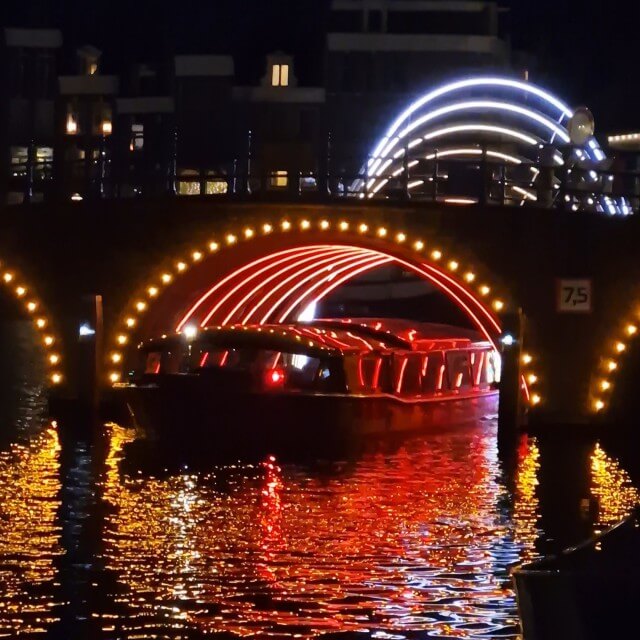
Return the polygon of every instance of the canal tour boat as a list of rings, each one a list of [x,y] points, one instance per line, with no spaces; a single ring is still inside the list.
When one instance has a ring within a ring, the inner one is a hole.
[[[315,445],[354,436],[417,431],[465,423],[496,413],[499,358],[491,344],[480,339],[476,332],[447,326],[381,319],[341,319],[282,325],[250,325],[211,327],[150,340],[139,346],[140,363],[128,381],[115,390],[123,396],[136,424],[153,434],[202,433],[229,445],[249,442],[276,450],[278,445],[293,440]]]

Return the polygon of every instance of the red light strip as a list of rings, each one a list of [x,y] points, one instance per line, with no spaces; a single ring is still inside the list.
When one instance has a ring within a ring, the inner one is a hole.
[[[422,268],[430,272],[434,272],[440,277],[446,281],[461,294],[469,300],[489,321],[495,330],[495,331],[499,333],[501,332],[501,328],[494,316],[486,307],[483,303],[479,300],[469,291],[457,281],[441,270],[436,268],[429,264],[425,263],[421,263]]]
[[[444,374],[445,372],[445,364],[442,364],[440,367],[437,385],[436,389],[439,391],[442,390]]]
[[[396,393],[400,393],[401,391],[404,376],[406,368],[408,361],[408,357],[404,356],[402,359],[402,363],[401,365],[397,383],[396,386]]]
[[[196,301],[176,327],[176,332],[181,331],[182,327],[189,321],[201,304],[222,287],[238,275],[258,265],[283,255],[287,255],[298,252],[305,248],[310,250],[329,247],[333,245],[312,245],[305,247],[297,247],[264,256],[246,265],[237,269],[217,283],[212,287]]]
[[[382,357],[377,357],[376,362],[373,379],[372,382],[372,388],[374,391],[377,389],[379,380],[379,376],[382,363]]]
[[[357,254],[349,257],[348,260],[341,260],[340,264],[347,263],[347,266],[343,266],[338,269],[334,270],[329,273],[324,272],[320,273],[315,272],[299,281],[273,304],[260,320],[260,324],[267,323],[274,312],[280,307],[297,291],[311,281],[321,282],[328,279],[333,279],[336,275],[348,270],[351,266],[361,264],[363,261],[372,259],[367,251],[361,251]]]
[[[312,301],[317,303],[320,299],[339,286],[360,273],[393,261],[392,257],[379,257],[374,255],[374,257],[369,256],[360,262],[370,261],[368,265],[363,268],[354,268],[353,271],[348,272],[346,276],[333,280],[325,290],[321,296],[316,296]],[[277,322],[281,323],[286,321],[286,319],[300,303],[319,287],[328,281],[327,276],[305,290],[279,317]],[[332,275],[336,275],[339,271],[335,271]]]
[[[435,284],[463,309],[489,342],[497,349],[497,344],[481,320],[461,297],[454,292],[443,280],[447,281],[460,292],[477,307],[481,309],[494,327],[499,333],[500,327],[480,302],[458,283],[439,270],[429,266],[428,269],[410,263],[404,260],[376,250],[366,250],[374,255],[386,257],[389,261],[393,261],[420,275]],[[320,285],[316,284],[308,289],[305,295],[298,298],[294,304],[289,306],[285,312],[279,318],[278,322],[284,322],[287,317],[299,303]],[[314,297],[313,302],[317,303],[337,287],[338,283],[332,283]],[[339,285],[349,279],[348,277],[339,281]]]
[[[245,303],[267,284],[291,271],[291,274],[279,281],[277,285],[269,290],[267,294],[242,318],[241,323],[246,325],[264,304],[268,304],[269,299],[284,288],[290,283],[296,280],[296,287],[302,286],[305,282],[318,276],[318,268],[327,265],[335,266],[343,264],[362,254],[363,250],[349,250],[337,249],[328,259],[318,260],[319,256],[312,258],[313,264],[303,269],[298,268],[303,262],[293,265],[284,270],[280,271],[261,283],[255,288],[234,308],[234,314]],[[280,303],[282,296],[267,312],[259,322],[259,324],[264,324],[264,318],[269,316]],[[297,281],[301,275],[311,272],[310,276]],[[286,299],[295,289],[288,289],[284,297]],[[346,256],[338,259],[335,254]],[[304,263],[310,261],[305,259]]]
[[[364,382],[362,370],[362,358],[361,356],[357,356],[358,360],[358,368],[357,366],[358,372],[358,376],[361,389],[365,387]]]
[[[373,345],[363,338],[354,334],[350,332],[347,332],[347,335],[352,338],[356,340],[360,341],[365,344],[365,345],[371,352],[373,349]]]
[[[481,352],[477,370],[476,374],[475,385],[475,386],[479,386],[481,377],[483,372],[484,365],[485,359],[485,352]]]
[[[214,315],[230,300],[230,305],[234,303],[233,296],[239,293],[244,286],[280,265],[286,264],[293,260],[299,260],[305,256],[313,258],[331,251],[337,251],[334,247],[326,246],[327,247],[298,248],[297,253],[288,255],[287,257],[276,260],[258,269],[243,279],[238,283],[234,283],[227,293],[221,298],[216,303],[209,311],[206,316],[201,322],[201,326],[206,326]],[[265,282],[260,279],[260,287]],[[235,274],[240,273],[236,270]]]

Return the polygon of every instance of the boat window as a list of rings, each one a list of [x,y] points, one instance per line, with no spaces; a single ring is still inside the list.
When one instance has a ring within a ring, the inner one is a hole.
[[[161,363],[161,352],[148,352],[146,355],[144,374],[156,374],[160,373]]]
[[[473,385],[481,389],[487,389],[495,382],[494,359],[494,352],[491,350],[485,350],[483,351],[473,351],[470,355],[473,381]]]
[[[439,351],[433,351],[421,354],[422,394],[431,394],[448,388],[448,381],[445,374],[444,357],[443,352]]]
[[[258,380],[262,380],[265,372],[276,369],[284,373],[284,388],[291,389],[307,389],[326,386],[331,373],[329,369],[322,369],[318,358],[304,354],[242,348],[217,348],[198,352],[193,370],[227,369],[239,371],[248,371]]]
[[[422,354],[413,352],[406,352],[404,353],[394,354],[393,363],[393,376],[394,384],[393,392],[399,394],[408,396],[421,394],[422,390]]]
[[[177,349],[162,351],[151,351],[144,353],[142,366],[145,374],[169,374],[184,373],[188,371],[188,363],[182,350]]]
[[[351,393],[371,393],[390,392],[391,390],[389,382],[391,363],[389,359],[379,354],[371,353],[366,354],[344,355],[344,369],[348,388]]]
[[[469,351],[463,350],[448,351],[446,357],[446,361],[449,384],[451,389],[456,390],[469,390],[473,385],[471,373],[470,356]]]
[[[383,362],[382,356],[373,354],[362,355],[358,360],[359,362],[358,383],[362,389],[371,392],[382,392],[385,379],[382,369],[386,369],[388,365]]]

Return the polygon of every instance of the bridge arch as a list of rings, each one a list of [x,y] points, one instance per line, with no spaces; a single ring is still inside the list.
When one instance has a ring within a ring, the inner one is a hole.
[[[53,321],[52,315],[32,284],[15,268],[4,262],[0,261],[0,285],[10,298],[14,299],[24,316],[30,319],[35,330],[40,339],[38,345],[41,349],[44,360],[48,385],[52,387],[61,385],[64,381],[62,347],[62,341]]]
[[[379,224],[345,215],[338,219],[316,217],[286,218],[257,225],[232,228],[201,246],[192,247],[188,258],[182,257],[157,270],[126,306],[108,343],[108,379],[111,384],[119,383],[132,349],[144,339],[175,331],[182,332],[188,324],[211,325],[285,323],[311,302],[317,302],[340,285],[359,274],[385,264],[396,264],[426,280],[446,295],[465,313],[475,327],[498,349],[502,330],[500,316],[517,308],[515,301],[495,283],[486,270],[465,264],[433,238],[413,237],[395,225]],[[523,353],[523,387],[526,399],[533,406],[543,400],[537,388],[530,393],[529,387],[539,384],[532,356]]]

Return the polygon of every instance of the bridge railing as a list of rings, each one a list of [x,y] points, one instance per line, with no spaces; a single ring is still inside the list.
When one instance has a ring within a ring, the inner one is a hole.
[[[232,161],[213,168],[189,168],[172,165],[151,170],[122,171],[107,154],[66,163],[57,169],[52,161],[11,164],[7,191],[23,194],[21,201],[46,200],[52,198],[79,200],[87,198],[118,199],[168,194],[176,197],[239,198],[251,197],[308,199],[343,198],[369,200],[411,200],[466,204],[476,203],[506,206],[533,206],[578,211],[627,214],[640,210],[640,170],[617,169],[615,161],[606,168],[599,165],[571,160],[570,153],[565,154],[565,161],[548,164],[528,161],[503,154],[489,155],[484,146],[467,149],[471,157],[451,157],[434,149],[414,154],[407,148],[401,162],[381,171],[382,159],[369,157],[364,164],[360,158],[330,157],[313,170],[288,169],[273,171],[254,163]],[[510,158],[506,162],[496,155]]]

